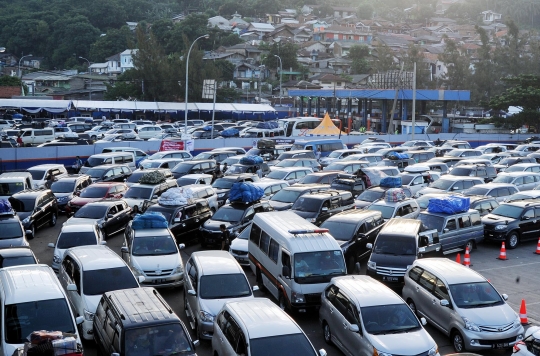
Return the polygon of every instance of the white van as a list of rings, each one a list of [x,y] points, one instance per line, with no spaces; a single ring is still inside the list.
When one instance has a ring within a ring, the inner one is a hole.
[[[127,165],[132,171],[136,169],[135,165],[135,161],[134,154],[130,152],[111,152],[109,153],[97,154],[90,156],[84,164],[80,169],[79,173],[82,174],[86,173],[89,169],[98,166],[108,164],[120,164]]]
[[[28,144],[35,145],[53,141],[56,137],[55,138],[55,133],[53,128],[36,129],[32,128],[27,128],[22,130],[21,131],[21,138],[24,144]]]
[[[255,273],[258,285],[267,289],[278,301],[281,308],[305,312],[306,308],[319,307],[321,302],[321,293],[333,277],[346,274],[345,260],[340,246],[327,229],[321,229],[291,211],[276,211],[278,212],[257,213],[250,228],[245,229],[240,236],[249,234],[248,250],[251,270]]]
[[[228,356],[245,355],[249,356],[267,354],[270,349],[272,355],[297,355],[324,356],[328,353],[322,348],[317,352],[304,332],[294,320],[267,298],[255,298],[250,300],[232,301],[225,303],[222,309],[215,319],[214,326],[215,333],[212,342],[213,355]]]
[[[49,179],[49,176],[52,176],[54,180],[55,180],[69,176],[66,169],[62,164],[43,164],[28,168],[25,172],[29,172],[32,176],[33,180],[33,189],[40,189],[45,188],[46,183]]]
[[[32,176],[29,172],[8,172],[0,174],[0,199],[7,199],[14,194],[27,189],[33,189],[34,186]]]
[[[102,150],[102,153],[119,152],[130,152],[134,154],[136,167],[137,166],[138,168],[140,163],[142,160],[149,158],[148,157],[147,153],[142,150],[138,148],[132,147],[107,147]]]
[[[4,268],[0,269],[0,306],[2,311],[1,322],[2,328],[0,332],[0,340],[1,356],[12,356],[17,348],[23,346],[28,335],[35,331],[42,330],[53,330],[76,335],[77,343],[81,344],[76,324],[81,324],[84,320],[84,316],[80,316],[75,319],[59,280],[49,266],[42,264],[37,265],[26,265]]]

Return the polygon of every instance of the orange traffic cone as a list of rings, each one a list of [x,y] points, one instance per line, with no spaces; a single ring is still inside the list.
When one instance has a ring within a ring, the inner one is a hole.
[[[524,299],[522,299],[521,305],[519,313],[520,321],[522,325],[527,325],[529,324],[526,309],[526,304]]]
[[[470,254],[468,246],[465,251],[464,260],[463,266],[470,267],[471,263],[470,262]]]
[[[456,262],[460,264],[461,264],[461,260],[460,253],[458,253],[456,257]]]
[[[498,258],[500,260],[507,260],[506,254],[505,243],[503,240],[502,245],[500,250],[500,254]]]
[[[540,255],[540,238],[539,238],[536,251],[534,253],[538,255]]]

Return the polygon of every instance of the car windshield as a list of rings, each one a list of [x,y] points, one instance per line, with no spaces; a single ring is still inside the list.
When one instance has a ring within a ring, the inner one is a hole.
[[[467,196],[474,195],[479,195],[484,196],[488,194],[491,190],[492,189],[488,188],[473,186],[475,187],[472,187],[463,191],[462,193]]]
[[[499,294],[489,282],[478,282],[474,283],[466,283],[449,285],[450,292],[454,304],[460,308],[476,308],[496,306],[504,304],[503,300]]]
[[[291,160],[288,159],[284,160],[275,165],[275,167],[293,167],[298,162],[295,160]]]
[[[452,185],[453,185],[455,181],[451,180],[439,179],[429,185],[430,188],[432,188],[447,191],[445,190],[449,190]]]
[[[359,200],[369,202],[373,202],[383,197],[385,193],[384,191],[372,190],[368,189],[361,193],[357,198],[357,200]]]
[[[233,274],[225,274],[205,275],[200,278],[200,287],[199,291],[201,299],[224,299],[246,297],[252,295],[252,291],[244,273],[237,273]]]
[[[191,163],[180,163],[173,167],[172,172],[177,173],[186,173],[190,171],[193,166],[193,164]]]
[[[505,172],[520,172],[524,171],[527,167],[520,166],[516,165],[514,165],[505,169]]]
[[[101,165],[103,165],[106,159],[107,158],[89,157],[87,161],[86,161],[84,165],[87,167],[93,167]]]
[[[71,193],[74,191],[75,183],[74,181],[72,182],[56,181],[58,182],[54,182],[51,186],[51,189],[53,193]]]
[[[17,212],[31,212],[34,210],[35,206],[35,198],[33,199],[23,199],[17,198],[19,199],[10,198],[10,200],[9,200],[11,204],[13,209]]]
[[[161,324],[133,329],[134,328],[126,329],[125,334],[125,356],[131,356],[154,355],[167,356],[188,354],[191,355],[195,354],[192,348],[192,345],[179,321],[171,324]]]
[[[330,153],[327,157],[332,158],[339,158],[341,156],[342,152],[341,152],[334,151]]]
[[[400,304],[370,306],[361,308],[362,320],[367,333],[374,335],[404,333],[421,329],[421,327],[416,317],[408,306],[404,303]]]
[[[334,221],[326,220],[321,226],[322,229],[328,229],[330,234],[337,240],[344,241],[349,241],[354,235],[356,231],[357,225],[356,223],[347,223],[339,221]]]
[[[0,268],[15,266],[28,265],[32,265],[37,263],[36,259],[32,256],[12,256],[6,257],[0,256]]]
[[[83,276],[83,293],[86,295],[101,295],[106,292],[131,288],[138,288],[139,286],[129,267],[125,266],[122,267],[101,269],[84,271]]]
[[[58,238],[56,246],[59,249],[67,249],[73,247],[91,245],[97,245],[97,235],[93,232],[68,232],[66,233],[61,233]]]
[[[522,207],[506,204],[501,204],[492,211],[491,214],[497,215],[510,218],[516,219],[520,217],[524,209]]]
[[[274,195],[270,200],[273,201],[285,203],[294,203],[302,193],[301,191],[289,190],[283,189],[285,190],[281,190]]]
[[[400,175],[402,183],[402,185],[406,185],[410,184],[413,179],[416,178],[416,175],[408,175],[402,174],[404,175]]]
[[[495,183],[512,183],[512,181],[516,178],[511,176],[505,175],[499,175],[492,181]]]
[[[21,182],[16,182],[12,183],[0,183],[0,196],[10,196],[23,190],[24,190],[24,184]]]
[[[508,158],[504,158],[501,160],[499,162],[500,165],[505,165],[509,166],[512,165],[517,162],[518,158],[510,157],[506,157]]]
[[[322,251],[312,252],[296,253],[294,256],[294,272],[295,280],[299,283],[323,283],[324,281],[328,281],[333,277],[340,275],[344,275],[346,273],[343,255],[341,250],[335,251]]]
[[[69,308],[65,297],[58,299],[54,299],[42,300],[6,305],[4,312],[5,342],[9,344],[22,344],[26,342],[29,335],[36,330],[52,330],[67,333],[76,333],[77,330],[73,322],[73,318]]]
[[[126,181],[130,183],[138,183],[141,178],[144,174],[148,173],[148,171],[144,171],[144,170],[142,171],[135,171],[128,177]]]
[[[373,252],[377,254],[396,255],[416,255],[416,239],[412,236],[410,237],[390,235],[378,235],[375,241]]]
[[[153,191],[153,187],[135,187],[131,186],[125,193],[124,198],[139,199],[151,199],[152,197]]]
[[[367,206],[367,210],[376,211],[380,211],[382,214],[383,219],[390,219],[393,217],[394,213],[395,207],[391,206],[373,204],[368,207]]]
[[[447,151],[446,156],[456,157],[459,157],[463,152],[462,150],[452,150],[448,152]]]
[[[95,178],[97,179],[102,177],[106,170],[107,169],[99,168],[92,168],[87,171],[84,173],[90,176],[91,178]]]
[[[141,162],[140,165],[147,169],[150,168],[161,168],[161,167],[164,162],[156,160],[147,160],[149,161]]]
[[[22,238],[24,235],[21,225],[18,221],[14,221],[10,222],[0,223],[0,229],[2,232],[0,235],[0,239]]]
[[[201,160],[212,159],[213,153],[209,152],[210,153],[201,153],[197,155],[192,159],[194,160]]]
[[[449,172],[450,175],[459,176],[474,176],[474,172],[472,169],[468,168],[464,168],[456,167]]]
[[[212,220],[228,222],[237,222],[241,220],[245,210],[241,209],[235,209],[234,207],[228,206],[223,206],[212,216]]]
[[[340,162],[336,162],[328,165],[325,169],[326,170],[335,170],[340,171],[344,170],[349,167],[345,164],[347,163]]]
[[[230,189],[232,186],[236,181],[237,180],[233,180],[225,178],[218,178],[213,184],[212,182],[212,187],[216,189]]]
[[[177,185],[180,187],[188,185],[194,184],[197,182],[197,178],[188,178],[182,177],[184,178],[178,178],[177,181]],[[202,179],[201,182],[203,182]]]
[[[106,213],[107,213],[108,207],[109,206],[103,205],[99,205],[87,204],[82,207],[75,213],[73,217],[76,218],[97,219],[101,219],[104,218]]]
[[[39,181],[44,179],[44,174],[45,176],[46,171],[42,170],[27,170],[31,175],[33,180],[35,181]]]
[[[319,175],[313,175],[309,174],[300,179],[298,183],[305,184],[310,184],[319,183],[319,181],[325,178]]]
[[[289,172],[287,171],[283,171],[275,170],[271,172],[265,177],[272,179],[281,180],[282,180],[286,177]]]
[[[293,210],[307,212],[312,212],[316,213],[320,211],[321,209],[321,205],[323,204],[323,200],[315,198],[312,198],[308,196],[300,196],[293,205],[291,209]]]
[[[260,149],[253,148],[249,150],[246,154],[246,156],[257,156],[261,154],[262,152],[262,150]]]
[[[86,188],[80,193],[80,198],[101,198],[105,197],[109,189],[109,187],[90,186]]]
[[[314,350],[312,345],[303,333],[298,333],[294,334],[287,334],[275,336],[251,339],[249,345],[251,355],[267,356],[276,355],[289,355],[316,356],[318,355]]]
[[[163,158],[163,157],[169,153],[166,152],[157,152],[155,153],[149,157],[147,158],[150,160],[154,160]]]
[[[135,256],[154,256],[175,254],[179,253],[174,240],[170,235],[163,235],[161,236],[152,236],[136,237],[133,241],[132,254]]]
[[[508,197],[505,201],[505,202],[509,203],[511,202],[524,200],[531,199],[536,199],[539,197],[533,194],[523,194],[517,193]]]
[[[418,215],[418,219],[422,222],[423,230],[425,230],[423,231],[436,229],[437,231],[442,232],[442,230],[444,226],[445,218],[438,216],[431,215],[429,214],[422,213]]]

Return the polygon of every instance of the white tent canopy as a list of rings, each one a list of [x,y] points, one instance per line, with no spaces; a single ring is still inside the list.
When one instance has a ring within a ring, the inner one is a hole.
[[[68,100],[54,100],[32,99],[0,99],[0,107],[4,109],[16,109],[23,110],[29,113],[37,113],[43,110],[54,113],[60,113],[65,111],[69,111],[72,105],[72,101]]]

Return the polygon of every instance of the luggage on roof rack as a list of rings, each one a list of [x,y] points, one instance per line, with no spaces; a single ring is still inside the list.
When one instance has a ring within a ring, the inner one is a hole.
[[[470,205],[470,197],[448,196],[447,197],[437,198],[433,198],[429,199],[427,211],[430,213],[434,213],[455,214],[469,211]]]
[[[166,176],[165,178],[164,174],[159,171],[155,170],[157,171],[150,171],[143,174],[139,180],[139,183],[144,184],[158,184],[162,183],[166,181]]]
[[[12,207],[9,201],[7,200],[2,200],[4,199],[0,200],[0,215],[14,215],[14,212]]]
[[[134,230],[151,229],[160,229],[167,228],[168,224],[167,220],[164,215],[158,212],[148,212],[144,214],[139,214],[135,216],[132,223],[132,227]]]
[[[237,182],[232,185],[229,195],[229,199],[231,203],[235,202],[239,202],[250,203],[260,200],[264,195],[264,188],[256,186],[248,182]]]

